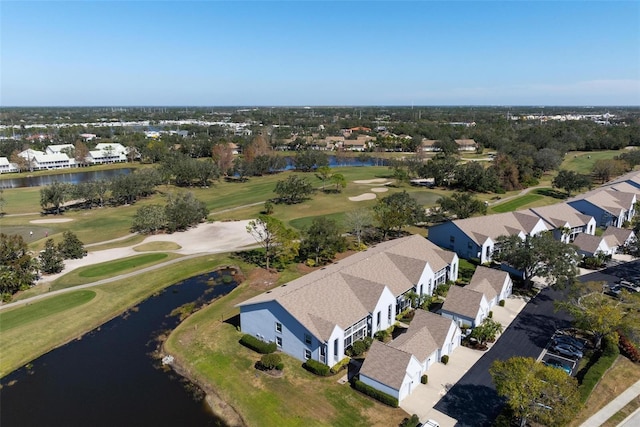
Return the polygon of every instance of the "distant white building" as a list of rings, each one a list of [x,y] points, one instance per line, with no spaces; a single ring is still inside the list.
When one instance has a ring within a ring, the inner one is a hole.
[[[20,153],[18,155],[26,159],[31,170],[46,170],[76,167],[75,159],[69,158],[66,153],[48,154],[44,152],[31,149],[27,149]]]
[[[3,173],[12,173],[19,172],[19,171],[15,164],[14,164],[10,162],[9,161],[7,157],[0,157],[0,174]]]
[[[89,151],[89,155],[86,161],[91,164],[101,164],[125,162],[127,161],[127,148],[118,143],[98,143],[94,150]]]

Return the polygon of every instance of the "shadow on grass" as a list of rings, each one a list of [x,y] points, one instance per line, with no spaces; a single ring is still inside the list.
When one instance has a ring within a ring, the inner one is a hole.
[[[237,329],[238,328],[240,327],[240,314],[237,314],[224,320],[224,323],[226,323],[232,326]]]
[[[557,199],[565,199],[567,198],[567,194],[561,191],[549,188],[542,188],[536,190],[535,193],[541,195],[548,197],[551,197]]]

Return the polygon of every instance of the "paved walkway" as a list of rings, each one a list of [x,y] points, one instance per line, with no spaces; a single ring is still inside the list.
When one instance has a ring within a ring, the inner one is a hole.
[[[631,401],[640,394],[640,381],[638,381],[614,399],[608,404],[582,424],[581,427],[599,427]]]
[[[485,355],[486,351],[473,350],[466,347],[460,346],[452,352],[447,366],[438,362],[431,366],[426,373],[428,377],[428,383],[418,385],[407,398],[400,403],[400,407],[409,414],[416,414],[422,422],[431,419],[435,420],[443,427],[452,427],[457,425],[457,420],[435,409],[434,406],[481,357]],[[494,319],[503,325],[505,330],[527,303],[523,298],[512,296],[506,300],[504,307],[496,306],[492,308]]]

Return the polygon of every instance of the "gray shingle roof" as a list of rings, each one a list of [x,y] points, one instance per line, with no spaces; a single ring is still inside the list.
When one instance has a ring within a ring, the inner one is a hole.
[[[509,276],[507,272],[482,266],[478,266],[471,279],[469,284],[464,288],[478,291],[484,293],[488,300],[494,298],[501,293],[505,282]]]
[[[399,391],[405,377],[412,355],[399,349],[386,345],[379,341],[375,340],[369,350],[361,368],[359,373]]]
[[[483,296],[482,292],[479,292],[459,286],[454,285],[450,287],[441,310],[458,314],[473,319],[477,316]]]
[[[598,249],[600,244],[604,239],[604,237],[591,235],[584,233],[579,233],[576,237],[572,243],[576,246],[582,251],[594,254]]]
[[[566,203],[559,203],[542,207],[531,208],[529,211],[540,217],[552,226],[552,228],[559,228],[567,225],[570,227],[575,227],[586,226],[592,217],[581,213]]]
[[[430,333],[434,341],[438,348],[443,348],[446,342],[445,341],[450,328],[453,321],[440,315],[419,309],[415,311],[415,314],[409,328],[409,329],[414,328],[415,329],[426,328]]]
[[[631,237],[635,237],[634,231],[622,228],[612,227],[611,226],[606,229],[602,235],[611,246],[618,246],[622,245]]]
[[[344,329],[350,326],[369,315],[385,286],[397,297],[410,289],[417,284],[417,279],[427,263],[436,271],[447,266],[447,262],[441,256],[446,253],[420,235],[414,235],[398,239],[384,242],[342,260],[240,303],[239,307],[271,301],[277,302],[320,340],[327,340],[336,324]]]
[[[488,237],[494,240],[503,235],[512,235],[517,234],[521,231],[525,234],[530,234],[538,223],[542,221],[538,216],[526,211],[520,212],[510,212],[478,217],[474,217],[453,221],[465,234],[474,239],[477,244],[482,245]]]

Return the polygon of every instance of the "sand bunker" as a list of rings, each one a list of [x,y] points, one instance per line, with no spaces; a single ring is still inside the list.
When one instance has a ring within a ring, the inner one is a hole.
[[[352,201],[360,201],[371,200],[376,198],[376,194],[372,193],[364,193],[360,195],[353,197],[349,197],[349,200]]]
[[[376,188],[372,188],[371,191],[376,193],[380,193],[389,191],[390,190],[386,187],[374,187]]]
[[[55,219],[47,219],[31,220],[30,223],[37,224],[59,223],[69,222],[74,220],[71,218],[57,218]]]
[[[377,179],[363,180],[359,180],[353,181],[354,183],[359,184],[376,184],[387,183],[387,179],[381,178],[375,178]]]

